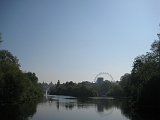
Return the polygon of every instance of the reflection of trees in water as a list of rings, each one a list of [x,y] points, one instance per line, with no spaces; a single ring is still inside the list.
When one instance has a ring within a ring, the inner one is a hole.
[[[131,109],[128,105],[128,101],[124,99],[121,103],[120,110],[121,108],[121,114],[125,116],[126,116],[126,117],[131,119],[132,117]]]
[[[141,108],[138,112],[137,110],[136,113],[134,113],[132,117],[133,119],[134,120],[160,120],[160,108],[155,109],[151,108],[149,109],[141,110]]]
[[[95,103],[91,100],[93,99],[84,98],[80,98],[82,99],[78,99],[77,102],[77,108],[80,109],[89,109],[90,107],[94,107],[95,105]]]
[[[81,99],[79,100],[78,101],[77,105],[78,109],[82,108],[83,110],[83,108],[87,109],[91,107],[94,107],[95,111],[100,115],[105,116],[112,114],[113,110],[114,110],[114,106],[112,101],[114,100],[104,99],[84,99],[86,100]]]
[[[65,107],[68,111],[68,109],[71,110],[73,109],[75,105],[74,102],[67,102],[69,103],[65,103]]]
[[[59,101],[57,101],[56,104],[57,110],[59,110]]]
[[[82,99],[64,99],[64,97],[62,101],[61,99],[58,101],[52,101],[52,102],[44,98],[43,100],[43,104],[44,103],[50,104],[51,108],[54,105],[57,109],[58,111],[61,107],[66,109],[67,110],[73,110],[73,108],[77,107],[79,109],[91,109],[95,110],[98,114],[102,116],[106,116],[111,115],[114,111],[115,109],[119,109],[121,110],[121,114],[126,117],[132,120],[147,120],[149,117],[150,119],[152,118],[156,119],[157,118],[160,116],[160,113],[153,112],[150,110],[151,111],[146,114],[147,113],[133,113],[129,107],[128,104],[127,99],[86,99],[88,98]]]
[[[65,98],[59,97],[57,96],[58,99],[56,100],[57,99],[53,100],[55,99],[50,99],[55,97],[52,96],[48,97],[47,98],[45,97],[44,96],[41,103],[42,105],[47,103],[48,104],[49,104],[51,108],[54,104],[56,106],[57,110],[61,109],[59,108],[62,107],[68,110],[72,110],[74,107],[75,105],[76,107],[77,100],[76,99],[68,98],[70,99],[63,97]]]
[[[17,105],[10,105],[0,106],[0,112],[1,110],[0,115],[0,120],[25,120],[29,118],[27,117],[34,117],[32,116],[36,113],[36,109],[38,102],[39,101],[31,101],[33,102],[29,102]]]
[[[47,98],[46,100],[45,96],[42,101],[44,102],[42,104],[46,103],[51,105],[50,106],[51,108],[54,104],[56,107],[58,111],[61,107],[66,109],[67,110],[71,110],[75,107],[77,107],[79,109],[95,109],[95,110],[98,114],[102,116],[106,116],[112,114],[114,110],[114,108],[121,109],[121,113],[125,116],[129,118],[131,118],[131,112],[128,108],[126,102],[122,101],[124,100],[118,99],[120,100],[116,99],[91,99],[87,98],[75,99],[69,99],[61,98],[57,101],[49,101],[51,100]]]
[[[65,100],[67,101],[63,100],[65,101],[57,101],[57,106],[62,107],[63,107],[67,110],[72,110],[76,105],[77,101],[75,100]]]
[[[130,115],[131,117],[131,112],[128,107],[125,101],[126,100],[118,99],[89,99],[85,100],[78,100],[77,107],[80,108],[88,108],[92,106],[96,107],[95,108],[95,110],[99,115],[103,116],[107,116],[112,114],[115,108],[120,109],[122,114],[127,117],[130,118],[131,118]]]
[[[120,103],[119,109],[121,109],[121,114],[128,118],[132,120],[160,120],[160,108],[159,110],[151,109],[139,109],[139,111],[135,111],[131,110],[131,107],[130,109],[129,104],[127,100],[125,99],[122,100],[118,102]],[[118,107],[117,104],[116,106]]]
[[[104,107],[101,103],[97,103],[97,111],[100,112],[104,112]]]
[[[132,120],[149,120],[153,119],[157,120],[160,119],[160,110],[155,111],[151,110],[148,110],[144,113],[145,112],[141,113],[133,113],[131,109],[128,105],[128,100],[126,99],[84,99],[86,100],[82,99],[78,99],[77,102],[77,107],[78,109],[82,108],[82,109],[86,108],[84,109],[90,109],[88,108],[94,107],[96,112],[100,115],[103,116],[107,116],[112,114],[115,108],[121,110],[121,114],[126,117]]]
[[[113,113],[114,109],[113,100],[106,99],[104,100],[96,100],[97,104],[97,113],[102,116],[107,116]]]

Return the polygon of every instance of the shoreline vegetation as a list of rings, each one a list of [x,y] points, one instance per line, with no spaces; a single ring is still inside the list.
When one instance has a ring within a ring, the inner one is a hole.
[[[5,50],[0,50],[0,101],[1,105],[10,104],[18,104],[22,103],[26,101],[29,101],[33,99],[37,99],[43,96],[40,88],[38,82],[38,78],[37,78],[35,73],[29,72],[24,72],[21,70],[20,69],[20,64],[19,66],[17,57],[13,56],[9,51]]]
[[[119,98],[124,98],[128,100],[128,103],[131,109],[135,111],[140,111],[143,109],[147,110],[149,108],[153,108],[159,110],[160,108],[160,95],[159,93],[160,89],[159,84],[160,86],[160,41],[156,40],[151,44],[151,52],[147,52],[147,53],[143,55],[137,56],[134,60],[132,68],[131,73],[126,73],[119,79],[121,80],[114,83],[106,80],[99,84],[95,83],[83,82],[78,84],[71,81],[61,84],[59,79],[56,85],[49,88],[49,94],[54,95],[52,94],[59,95],[67,95],[77,97],[90,97],[103,96]],[[23,72],[20,68],[17,57],[13,56],[8,50],[0,50],[0,101],[1,105],[8,104],[18,104],[35,99],[40,99],[43,95],[43,87],[42,83],[38,83],[38,78],[34,72]]]

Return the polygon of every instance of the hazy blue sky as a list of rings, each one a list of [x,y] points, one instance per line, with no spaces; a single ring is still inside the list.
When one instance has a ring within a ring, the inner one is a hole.
[[[153,41],[158,38],[156,34],[159,32],[160,14],[160,0],[0,0],[0,30],[4,42],[1,44],[0,49],[8,49],[13,55],[18,57],[21,68],[24,71],[28,71],[35,72],[39,79],[39,82],[51,82],[56,83],[59,79],[61,83],[72,80],[74,82],[79,82],[87,80],[92,82],[97,74],[101,72],[107,72],[111,74],[115,80],[119,80],[121,76],[126,73],[130,73],[134,59],[137,56],[145,53],[150,50],[150,46]]]

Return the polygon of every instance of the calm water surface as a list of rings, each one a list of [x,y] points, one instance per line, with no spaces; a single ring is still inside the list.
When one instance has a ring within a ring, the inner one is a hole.
[[[44,98],[40,101],[34,101],[27,103],[26,103],[19,105],[1,106],[0,109],[0,120],[90,120],[141,120],[160,120],[160,114],[155,114],[155,112],[149,112],[141,114],[136,114],[131,112],[127,105],[125,100],[116,99],[104,97],[85,99],[77,99],[73,97],[67,96],[60,96],[53,95],[49,96],[44,96]]]
[[[72,97],[66,96],[46,96],[48,97],[44,97],[43,101],[37,105],[37,110],[36,114],[32,117],[28,118],[31,120],[45,120],[43,119],[50,120],[54,120],[52,119],[59,120],[89,120],[87,119],[96,120],[128,120],[130,119],[126,116],[125,116],[120,107],[122,107],[122,101],[120,100],[104,97],[100,98],[93,98],[85,100],[80,99],[76,99]],[[50,98],[54,98],[53,100]]]

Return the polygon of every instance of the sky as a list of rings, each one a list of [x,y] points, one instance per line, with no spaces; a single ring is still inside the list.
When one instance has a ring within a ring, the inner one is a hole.
[[[114,80],[119,80],[126,73],[131,73],[133,62],[136,57],[150,51],[150,46],[154,40],[158,39],[157,35],[160,31],[159,22],[160,24],[160,0],[0,0],[0,31],[2,34],[2,39],[4,40],[0,46],[0,49],[4,49],[9,51],[18,58],[21,66],[20,69],[25,72],[34,72],[38,78],[39,82],[43,82],[51,83],[49,82],[57,83],[58,79],[62,83],[69,81],[77,82],[88,81],[93,82],[96,76],[101,72],[110,73]],[[110,79],[108,75],[103,75],[106,79]]]

